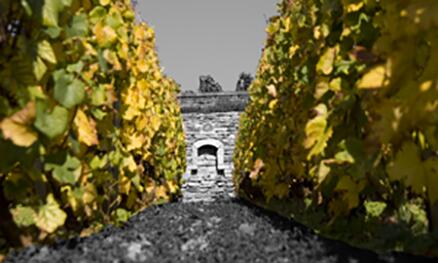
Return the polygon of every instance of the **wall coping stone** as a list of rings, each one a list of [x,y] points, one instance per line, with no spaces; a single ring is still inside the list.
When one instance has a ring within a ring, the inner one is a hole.
[[[226,92],[209,93],[205,93],[183,94],[178,95],[178,99],[180,103],[180,106],[182,113],[189,113],[193,112],[206,113],[219,112],[240,111],[240,112],[244,110],[249,99],[248,93],[245,91],[224,91]]]

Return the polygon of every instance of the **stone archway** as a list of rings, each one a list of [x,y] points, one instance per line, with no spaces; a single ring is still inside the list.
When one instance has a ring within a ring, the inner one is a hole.
[[[190,174],[186,179],[186,181],[182,188],[184,200],[188,202],[193,201],[211,201],[226,193],[224,188],[228,180],[224,175],[225,166],[224,161],[224,144],[218,140],[212,139],[203,139],[193,143],[191,151],[192,157],[192,161],[189,170]]]
[[[216,158],[216,169],[218,173],[222,173],[225,168],[224,161],[224,147],[223,143],[218,140],[214,139],[206,139],[200,140],[195,142],[192,147],[192,164],[190,168],[191,173],[196,173],[198,170],[202,160],[201,160],[200,156],[204,153],[214,154],[215,152]]]
[[[201,174],[206,174],[204,173],[212,174],[216,174],[218,169],[217,168],[217,154],[218,150],[219,149],[214,146],[210,145],[204,145],[199,148],[198,147],[197,166],[197,172]]]

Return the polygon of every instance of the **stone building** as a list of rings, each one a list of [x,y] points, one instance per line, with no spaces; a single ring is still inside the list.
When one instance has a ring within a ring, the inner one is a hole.
[[[179,97],[183,118],[183,123],[187,146],[187,170],[184,177],[185,181],[182,188],[183,197],[183,201],[211,201],[223,195],[229,196],[233,196],[232,174],[233,166],[232,159],[239,122],[239,118],[240,114],[244,109],[248,100],[248,94],[245,92],[222,92],[220,93],[205,93],[195,94],[185,93],[180,95]]]

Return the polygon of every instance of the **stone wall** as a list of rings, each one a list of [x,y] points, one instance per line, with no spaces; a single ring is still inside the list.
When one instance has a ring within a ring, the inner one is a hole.
[[[184,178],[186,182],[183,186],[182,190],[183,194],[183,201],[210,201],[221,196],[233,196],[232,173],[233,168],[232,159],[239,122],[239,117],[248,99],[247,94],[242,92],[235,93],[205,94],[197,94],[182,96],[179,97],[184,119],[184,128],[187,146],[187,170]]]
[[[243,111],[248,101],[248,96],[247,92],[222,92],[218,93],[205,93],[189,94],[185,94],[178,96],[182,112],[187,113],[194,112],[199,113],[216,112]]]

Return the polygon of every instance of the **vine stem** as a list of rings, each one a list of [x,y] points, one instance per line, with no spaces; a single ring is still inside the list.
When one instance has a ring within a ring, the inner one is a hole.
[[[8,244],[9,242],[12,246],[17,247],[21,246],[20,232],[18,228],[15,224],[11,213],[9,209],[10,204],[7,200],[4,194],[2,184],[0,184],[0,219],[1,217],[0,224],[0,230],[2,234],[6,237]]]

